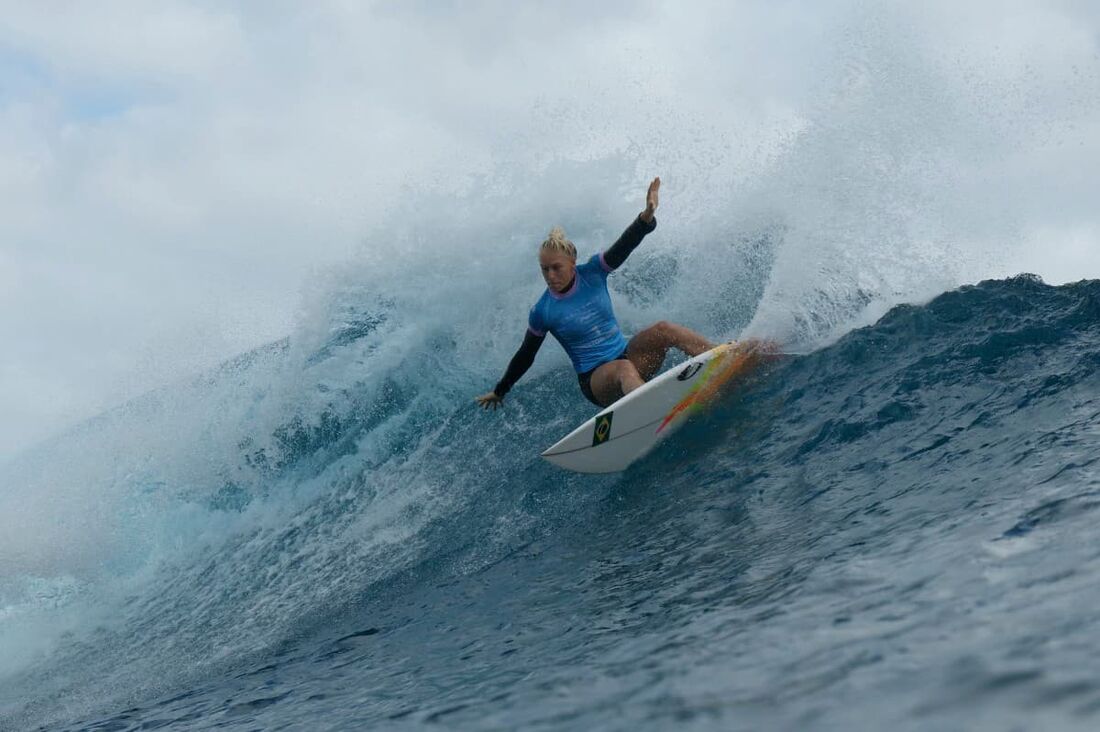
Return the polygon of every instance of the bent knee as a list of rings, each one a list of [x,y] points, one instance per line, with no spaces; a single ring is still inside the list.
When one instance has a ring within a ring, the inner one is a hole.
[[[659,320],[644,329],[644,332],[654,335],[666,335],[672,330],[673,325],[670,321],[664,320]]]
[[[623,359],[612,362],[616,376],[621,378],[622,377],[632,375],[636,375],[638,371],[635,365],[629,360]]]
[[[666,345],[671,343],[676,334],[677,326],[669,321],[665,320],[660,320],[650,325],[644,332],[647,336],[657,343]]]

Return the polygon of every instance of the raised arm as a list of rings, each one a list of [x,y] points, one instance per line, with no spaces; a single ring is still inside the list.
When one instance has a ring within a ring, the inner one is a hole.
[[[654,214],[658,204],[658,196],[661,178],[657,177],[650,183],[646,197],[646,207],[610,248],[603,253],[603,262],[610,269],[615,269],[620,266],[640,243],[644,237],[656,228],[656,220]]]
[[[475,398],[478,404],[485,409],[495,409],[502,404],[504,396],[525,373],[533,363],[535,357],[545,338],[545,334],[540,336],[528,330],[520,347],[511,360],[504,375],[492,391]]]

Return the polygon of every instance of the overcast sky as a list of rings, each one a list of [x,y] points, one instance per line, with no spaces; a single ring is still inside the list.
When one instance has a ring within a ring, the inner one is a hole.
[[[873,2],[670,2],[541,3],[367,2],[237,3],[119,1],[5,3],[0,14],[0,459],[113,404],[293,331],[303,290],[314,275],[360,255],[365,234],[412,190],[453,186],[502,164],[534,170],[552,159],[585,159],[664,144],[667,157],[706,170],[718,139],[736,139],[749,155],[807,127],[859,35],[869,8],[905,33],[928,63],[973,85],[973,97],[953,96],[952,103],[999,110],[999,134],[1027,136],[1035,145],[990,153],[1004,164],[1002,181],[987,184],[988,195],[1012,199],[1036,244],[1012,263],[1055,280],[1098,275],[1100,123],[1096,102],[1100,7],[1085,1],[925,3],[921,12],[896,14]]]

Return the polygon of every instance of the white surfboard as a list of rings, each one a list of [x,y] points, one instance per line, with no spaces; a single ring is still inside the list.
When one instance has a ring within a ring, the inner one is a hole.
[[[757,341],[740,343],[733,342],[720,345],[659,375],[603,410],[542,453],[542,457],[562,468],[584,473],[605,473],[621,471],[646,454],[713,398],[721,387],[731,379],[752,369],[764,358],[774,353],[774,348]]]

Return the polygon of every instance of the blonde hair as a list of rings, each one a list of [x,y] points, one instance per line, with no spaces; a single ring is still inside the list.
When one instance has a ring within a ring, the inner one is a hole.
[[[577,256],[577,252],[576,248],[572,242],[566,238],[563,228],[555,225],[549,233],[548,238],[541,244],[540,251],[550,251],[564,254],[576,261]]]

